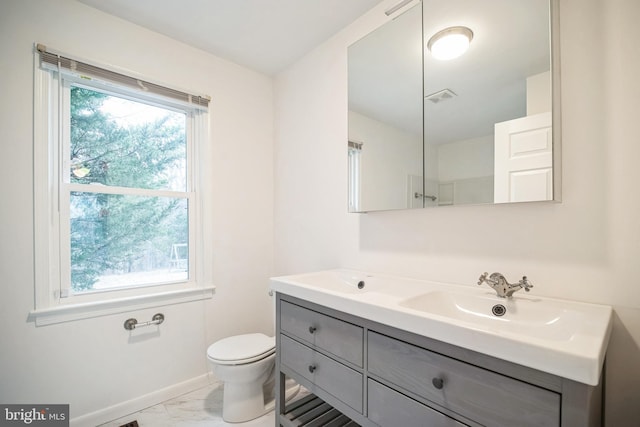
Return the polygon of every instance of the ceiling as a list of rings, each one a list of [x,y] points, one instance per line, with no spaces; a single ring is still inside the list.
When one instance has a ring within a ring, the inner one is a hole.
[[[383,0],[166,0],[77,0],[80,2],[231,61],[269,75],[277,73],[293,63],[309,51],[326,40]]]

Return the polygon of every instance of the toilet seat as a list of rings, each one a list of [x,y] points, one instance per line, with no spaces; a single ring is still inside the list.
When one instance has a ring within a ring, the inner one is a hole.
[[[261,333],[253,333],[224,338],[216,342],[210,346],[207,351],[207,355],[210,360],[221,365],[237,365],[251,363],[265,358],[275,353],[275,337],[269,337]]]

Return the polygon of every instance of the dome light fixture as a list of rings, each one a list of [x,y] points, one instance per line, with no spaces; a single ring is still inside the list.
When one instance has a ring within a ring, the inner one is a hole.
[[[448,60],[456,58],[462,55],[468,48],[473,37],[473,33],[469,28],[461,26],[455,26],[446,28],[436,33],[429,40],[427,46],[433,57],[439,60]]]

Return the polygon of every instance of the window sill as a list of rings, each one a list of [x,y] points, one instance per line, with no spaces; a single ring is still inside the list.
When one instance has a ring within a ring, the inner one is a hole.
[[[49,308],[34,310],[29,313],[28,320],[34,322],[36,326],[42,326],[109,315],[156,307],[202,300],[212,298],[215,291],[215,285],[201,288],[195,288],[122,298],[85,303],[64,305]]]

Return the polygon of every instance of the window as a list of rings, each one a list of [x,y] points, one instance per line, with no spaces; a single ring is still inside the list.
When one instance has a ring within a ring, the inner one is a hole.
[[[358,142],[348,141],[348,212],[358,212],[360,208],[360,157],[363,144]]]
[[[206,225],[202,220],[203,188],[209,180],[203,176],[205,169],[196,163],[196,153],[207,150],[207,98],[193,96],[51,53],[38,45],[35,91],[35,113],[36,291],[36,309],[33,313],[38,324],[43,324],[148,306],[169,300],[190,300],[210,296],[213,291],[205,263],[210,251],[201,236]]]

